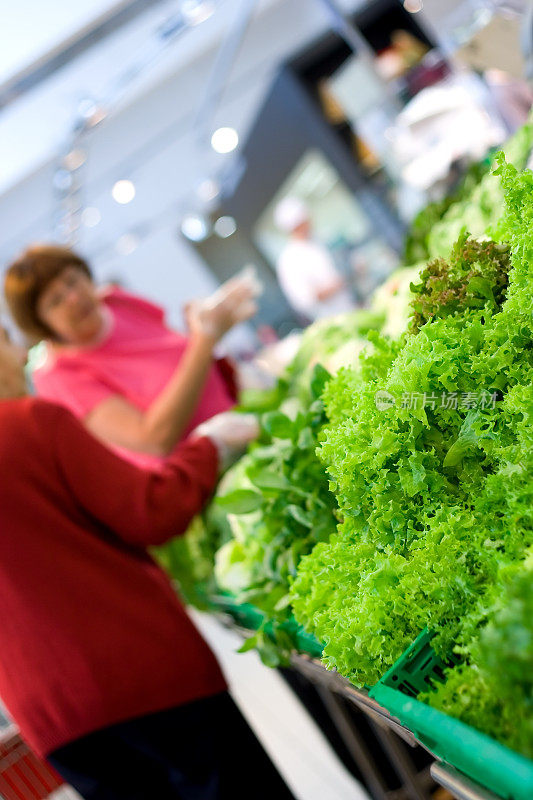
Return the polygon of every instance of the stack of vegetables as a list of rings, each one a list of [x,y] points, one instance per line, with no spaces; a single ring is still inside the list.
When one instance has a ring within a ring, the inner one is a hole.
[[[336,500],[329,490],[328,477],[316,453],[319,434],[326,421],[321,395],[330,374],[343,364],[353,364],[367,343],[367,335],[382,328],[385,315],[380,311],[357,310],[311,326],[304,332],[298,353],[274,389],[248,395],[245,410],[261,410],[261,437],[246,455],[223,476],[214,501],[203,515],[195,520],[187,535],[159,549],[158,557],[179,583],[182,593],[189,602],[206,610],[221,591],[232,595],[237,603],[251,602],[271,620],[281,622],[289,618],[289,583],[303,554],[309,553],[318,541],[326,541],[336,528]],[[279,642],[281,659],[286,649]],[[255,643],[262,643],[261,630]]]
[[[442,684],[421,699],[477,727],[525,755],[533,757],[533,205],[533,173],[520,172],[499,156],[495,173],[483,178],[498,182],[502,216],[483,241],[461,230],[451,251],[430,261],[411,287],[411,318],[408,329],[394,339],[379,333],[383,320],[353,316],[349,336],[357,336],[346,366],[328,372],[304,353],[268,398],[261,439],[225,477],[210,508],[185,539],[163,554],[190,599],[207,607],[222,590],[239,602],[252,602],[272,620],[294,619],[324,645],[323,662],[359,686],[375,684],[425,627],[431,632],[434,649],[445,658],[454,650],[461,658]],[[311,350],[328,336],[310,331]],[[340,345],[342,325],[335,323],[335,346]],[[263,645],[262,630],[247,646]],[[280,652],[291,644],[279,639]]]
[[[407,236],[404,251],[404,263],[408,265],[425,261],[429,258],[448,255],[452,246],[465,226],[472,235],[477,237],[482,236],[491,225],[495,224],[502,214],[504,203],[501,183],[491,170],[494,156],[489,156],[482,162],[471,166],[458,188],[453,194],[424,208],[416,217]],[[507,160],[521,170],[525,168],[530,154],[533,137],[533,118],[512,136],[502,148]]]
[[[533,174],[528,171],[521,174],[502,162],[498,170],[506,193],[507,210],[494,235],[501,241],[479,243],[461,236],[448,261],[438,260],[429,265],[415,291],[412,331],[392,347],[385,344],[370,357],[362,357],[363,371],[341,370],[328,384],[324,397],[329,422],[323,432],[319,455],[329,474],[342,519],[337,533],[302,560],[291,590],[295,617],[325,643],[324,661],[359,685],[375,683],[425,626],[434,633],[433,646],[444,657],[455,647],[464,659],[435,694],[430,692],[425,699],[532,757],[533,619],[529,613],[532,595],[533,495]]]

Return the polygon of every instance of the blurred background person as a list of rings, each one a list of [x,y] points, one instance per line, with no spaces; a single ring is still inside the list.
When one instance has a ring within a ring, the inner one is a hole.
[[[293,309],[298,313],[304,322],[308,323],[320,318],[330,316],[350,310],[354,305],[351,294],[343,278],[338,272],[333,259],[325,246],[315,240],[312,235],[312,227],[308,208],[298,197],[287,196],[277,205],[274,212],[274,221],[279,230],[290,236],[278,259],[276,269],[280,285]]]
[[[237,391],[234,371],[227,360],[214,360],[214,349],[226,332],[255,313],[254,287],[246,277],[233,279],[211,299],[189,303],[185,312],[189,330],[187,336],[167,328],[162,308],[113,286],[100,292],[93,281],[90,269],[85,260],[67,248],[51,245],[39,245],[28,248],[8,269],[5,276],[5,297],[14,320],[24,333],[35,340],[45,339],[44,357],[31,374],[37,395],[66,406],[99,438],[139,464],[151,464],[171,453],[181,439],[203,421],[232,407],[236,403]]]

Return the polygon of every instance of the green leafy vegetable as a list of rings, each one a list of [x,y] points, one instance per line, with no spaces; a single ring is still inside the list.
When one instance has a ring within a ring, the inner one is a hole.
[[[295,575],[300,558],[311,551],[315,544],[328,538],[336,527],[335,504],[325,472],[315,453],[320,432],[325,420],[323,406],[319,398],[329,374],[317,364],[310,380],[306,402],[302,404],[288,401],[286,405],[287,413],[273,412],[264,416],[262,423],[262,446],[252,449],[241,465],[251,489],[236,491],[218,497],[216,502],[232,511],[229,518],[233,536],[217,553],[215,573],[218,586],[234,594],[237,602],[249,601],[267,614],[270,620],[284,621],[290,614],[288,593],[290,578]],[[260,512],[248,514],[248,501],[262,497]]]
[[[412,331],[416,333],[425,323],[436,316],[441,317],[464,312],[467,309],[475,309],[486,308],[492,311],[500,309],[505,299],[510,265],[508,246],[490,241],[478,242],[472,239],[464,231],[455,244],[449,259],[438,258],[431,261],[421,275],[421,283],[410,287],[415,296],[412,302],[414,316],[411,326]]]
[[[528,444],[521,444],[528,407],[527,392],[533,379],[532,268],[533,177],[501,162],[499,167],[507,199],[507,215],[498,230],[511,247],[512,258],[507,301],[502,299],[502,269],[480,269],[480,249],[462,237],[436,291],[427,274],[415,302],[423,298],[431,320],[393,347],[362,356],[362,371],[341,370],[328,385],[324,397],[329,423],[324,429],[320,451],[338,501],[342,521],[336,534],[303,559],[291,590],[296,618],[325,643],[325,662],[358,684],[373,684],[426,625],[435,633],[434,645],[443,656],[456,644],[465,644],[480,623],[480,614],[501,565],[521,558],[533,535],[522,498],[531,482],[531,470],[524,467]],[[504,249],[491,246],[490,263],[507,257]],[[516,494],[501,498],[511,477],[517,484]],[[482,277],[487,283],[471,286],[471,277]],[[380,407],[378,400],[384,394],[393,401]],[[444,293],[452,291],[453,314]]]

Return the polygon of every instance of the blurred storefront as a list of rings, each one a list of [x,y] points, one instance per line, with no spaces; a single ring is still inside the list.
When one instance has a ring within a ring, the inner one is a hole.
[[[486,50],[491,28],[501,20],[494,8],[484,27],[452,9],[447,28],[436,29],[421,3],[378,0],[351,14],[341,15],[333,4],[330,16],[332,28],[288,59],[279,72],[234,163],[229,187],[211,211],[211,221],[233,219],[239,234],[206,237],[196,244],[197,251],[220,279],[230,274],[233,263],[243,260],[257,264],[266,283],[272,285],[273,269],[285,241],[272,222],[273,209],[283,196],[296,195],[309,206],[317,239],[326,244],[351,288],[355,304],[364,305],[371,292],[398,263],[404,228],[421,208],[452,190],[471,163],[480,159],[525,120],[532,96],[526,84],[502,71],[485,72],[481,44],[467,45],[476,36]],[[293,324],[283,300],[273,289],[265,320],[284,333]],[[508,36],[517,31],[513,13],[504,8]],[[472,48],[478,55],[478,65],[472,62]],[[501,64],[514,72],[513,64]]]
[[[423,205],[446,194],[471,162],[481,158],[523,120],[530,98],[520,54],[524,3],[399,0],[290,0],[176,3],[164,0],[95,20],[59,58],[53,53],[0,86],[4,117],[0,141],[6,156],[0,178],[0,256],[4,265],[29,241],[52,239],[73,242],[94,265],[98,280],[116,282],[166,305],[172,323],[181,324],[181,307],[188,298],[205,293],[247,263],[255,263],[267,287],[257,323],[284,335],[296,321],[277,284],[274,268],[283,240],[272,224],[272,209],[281,197],[294,192],[309,204],[317,237],[329,248],[358,305],[364,305],[370,292],[399,262],[405,228]],[[234,138],[213,146],[210,135],[220,130]],[[235,343],[238,350],[255,345],[250,331]],[[129,196],[116,199],[118,185],[128,188]],[[40,118],[39,135],[27,120]]]

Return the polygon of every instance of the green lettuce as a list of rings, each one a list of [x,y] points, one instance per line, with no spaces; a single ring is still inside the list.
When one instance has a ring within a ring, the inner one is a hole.
[[[430,320],[421,326],[417,335],[406,335],[394,356],[393,349],[372,367],[362,355],[362,374],[344,369],[329,382],[323,397],[330,422],[323,430],[319,455],[328,472],[342,519],[336,534],[303,559],[291,590],[295,617],[325,643],[325,662],[359,685],[374,683],[426,625],[435,634],[434,645],[443,656],[458,642],[464,642],[479,623],[479,607],[483,605],[501,565],[519,558],[531,541],[531,527],[508,497],[509,511],[499,517],[494,505],[496,491],[502,492],[502,477],[510,472],[526,494],[531,481],[531,470],[523,470],[519,402],[533,378],[533,334],[531,322],[531,173],[518,173],[500,160],[499,172],[507,196],[507,213],[499,229],[512,250],[507,299],[502,303],[499,269],[486,271],[490,291],[477,295],[486,301],[480,309],[468,293],[455,292],[453,314],[442,291],[427,295],[431,308]],[[472,265],[458,263],[465,255],[465,238],[453,252],[448,275],[467,274],[480,260],[476,246],[468,249],[475,259]]]

